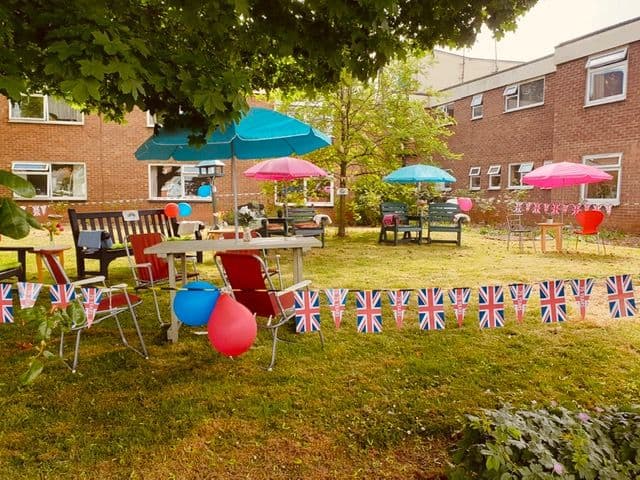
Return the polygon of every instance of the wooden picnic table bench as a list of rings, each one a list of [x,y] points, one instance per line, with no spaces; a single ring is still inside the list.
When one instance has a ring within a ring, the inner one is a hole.
[[[461,246],[461,237],[463,218],[459,217],[460,211],[458,205],[450,203],[431,203],[428,207],[428,212],[426,216],[427,224],[427,243],[454,243]],[[447,232],[456,234],[456,239],[436,239],[432,238],[432,232]]]

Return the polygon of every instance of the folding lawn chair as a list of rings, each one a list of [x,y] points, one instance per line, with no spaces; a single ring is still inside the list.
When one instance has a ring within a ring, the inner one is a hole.
[[[294,303],[294,291],[306,288],[312,283],[307,279],[284,289],[276,290],[270,276],[266,274],[267,267],[264,261],[259,255],[251,254],[241,254],[226,252],[218,252],[215,256],[216,264],[226,285],[232,292],[235,299],[246,307],[258,317],[267,318],[266,325],[262,325],[271,331],[273,340],[271,361],[267,369],[271,371],[275,362],[277,343],[281,340],[278,336],[278,329],[295,316]],[[324,345],[323,333],[319,331],[321,344]]]
[[[135,295],[128,294],[126,284],[120,284],[107,287],[104,276],[89,277],[72,283],[56,255],[42,251],[41,255],[47,269],[57,284],[70,284],[77,288],[83,286],[95,286],[102,289],[102,298],[99,302],[95,318],[91,325],[94,325],[109,318],[114,318],[121,338],[124,345],[147,359],[149,358],[145,343],[138,323],[134,308],[142,303],[142,299]],[[118,315],[127,311],[131,314],[132,322],[140,342],[141,350],[134,348],[126,339]],[[90,327],[86,321],[81,324],[72,326],[71,330],[76,333],[76,339],[72,365],[69,367],[74,374],[77,369],[81,333]],[[64,334],[62,331],[60,339],[59,355],[64,361]]]

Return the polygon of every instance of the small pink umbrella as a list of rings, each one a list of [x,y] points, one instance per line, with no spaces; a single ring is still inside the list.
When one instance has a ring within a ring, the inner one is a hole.
[[[243,174],[247,177],[262,180],[268,180],[285,181],[303,178],[318,177],[322,177],[327,176],[327,172],[312,163],[302,159],[293,157],[281,157],[263,161],[246,170]],[[286,189],[284,189],[283,200],[286,218],[287,212]]]
[[[577,185],[596,183],[613,179],[611,175],[595,167],[583,164],[570,162],[559,162],[547,164],[533,170],[522,177],[522,182],[526,184],[533,185],[542,188],[553,188]]]

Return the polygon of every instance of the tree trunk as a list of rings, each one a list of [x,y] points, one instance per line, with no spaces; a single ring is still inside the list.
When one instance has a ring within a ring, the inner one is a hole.
[[[338,205],[338,237],[346,237],[346,195],[340,195]],[[340,167],[340,175],[339,188],[347,188],[346,175],[346,162],[342,160]]]

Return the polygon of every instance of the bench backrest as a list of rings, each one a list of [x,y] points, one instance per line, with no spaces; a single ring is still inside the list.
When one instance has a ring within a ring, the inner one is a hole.
[[[74,209],[68,209],[68,213],[75,244],[77,245],[78,241],[79,232],[85,230],[100,230],[109,232],[114,243],[125,244],[127,237],[131,234],[142,233],[160,233],[168,237],[177,236],[178,227],[175,219],[171,219],[172,224],[172,228],[169,227],[169,219],[165,214],[163,209],[158,209],[138,210],[139,220],[135,221],[124,221],[122,211],[78,212]]]
[[[311,221],[316,214],[316,213],[313,207],[288,207],[287,212],[288,218],[292,219],[293,222],[306,221]]]
[[[380,206],[381,216],[384,220],[385,215],[393,215],[399,218],[400,223],[405,223],[408,215],[408,207],[405,203],[399,202],[383,202]]]
[[[431,203],[428,207],[428,219],[429,223],[447,223],[452,221],[454,216],[460,212],[458,205],[450,203]]]

